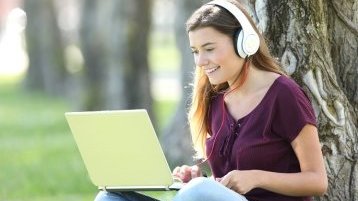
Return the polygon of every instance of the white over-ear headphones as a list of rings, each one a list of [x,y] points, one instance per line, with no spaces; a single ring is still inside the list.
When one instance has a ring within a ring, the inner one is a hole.
[[[233,15],[238,21],[241,25],[242,29],[241,29],[238,34],[237,32],[234,37],[238,37],[233,40],[236,41],[236,50],[240,57],[245,58],[252,55],[256,53],[259,48],[260,43],[260,39],[257,33],[251,25],[251,24],[247,18],[241,10],[235,5],[225,0],[215,0],[208,3],[206,4],[212,5],[216,5],[221,7],[225,9]]]

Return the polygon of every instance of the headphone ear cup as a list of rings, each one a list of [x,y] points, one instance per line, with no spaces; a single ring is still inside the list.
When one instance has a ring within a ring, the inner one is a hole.
[[[246,58],[247,56],[248,55],[244,52],[243,47],[243,32],[241,28],[236,32],[235,37],[235,45],[236,49],[235,49],[237,54],[242,58]]]

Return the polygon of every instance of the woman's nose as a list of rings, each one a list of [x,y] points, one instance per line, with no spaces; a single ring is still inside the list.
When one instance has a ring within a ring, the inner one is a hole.
[[[195,62],[196,66],[201,67],[202,67],[208,64],[209,63],[207,57],[203,54],[197,54],[195,58]]]

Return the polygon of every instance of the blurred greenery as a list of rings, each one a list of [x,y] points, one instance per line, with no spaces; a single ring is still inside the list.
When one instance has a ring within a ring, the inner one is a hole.
[[[150,39],[150,43],[152,47],[149,53],[148,57],[152,72],[154,73],[166,71],[165,72],[172,71],[170,72],[175,72],[179,69],[180,57],[180,53],[179,51],[176,47],[175,41],[175,37],[174,33],[171,34],[163,32],[157,31],[153,31],[151,34]]]
[[[31,92],[32,93],[22,91],[18,81],[20,77],[0,77],[0,171],[0,200],[12,201],[33,200],[37,201],[92,200],[97,192],[96,187],[91,184],[76,146],[63,115],[69,108],[64,99],[51,97],[45,95],[41,93]],[[155,107],[159,122],[164,122],[173,110],[175,103],[172,101],[166,101],[159,103],[155,103]],[[157,195],[164,200],[167,200],[168,193]],[[159,123],[163,127],[165,123]]]
[[[27,93],[23,93],[16,81],[9,79],[1,78],[0,87],[0,153],[0,162],[1,199],[12,200],[47,200],[90,200],[84,197],[94,197],[96,189],[91,185],[76,147],[65,121],[63,114],[68,108],[64,101],[60,99],[52,98],[36,92]]]

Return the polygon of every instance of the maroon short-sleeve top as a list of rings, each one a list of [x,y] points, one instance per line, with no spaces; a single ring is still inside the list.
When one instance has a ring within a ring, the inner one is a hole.
[[[232,170],[261,170],[284,173],[291,173],[300,172],[299,162],[290,143],[296,138],[303,127],[307,124],[311,124],[316,126],[316,120],[312,106],[308,98],[302,89],[291,79],[285,76],[280,76],[272,84],[260,103],[247,115],[236,121],[230,114],[226,108],[223,98],[223,94],[218,94],[213,97],[209,111],[210,131],[210,135],[206,143],[208,160],[213,173],[214,177],[222,177]],[[306,197],[292,197],[281,195],[261,189],[254,189],[245,195],[249,201],[307,201],[312,199]]]

